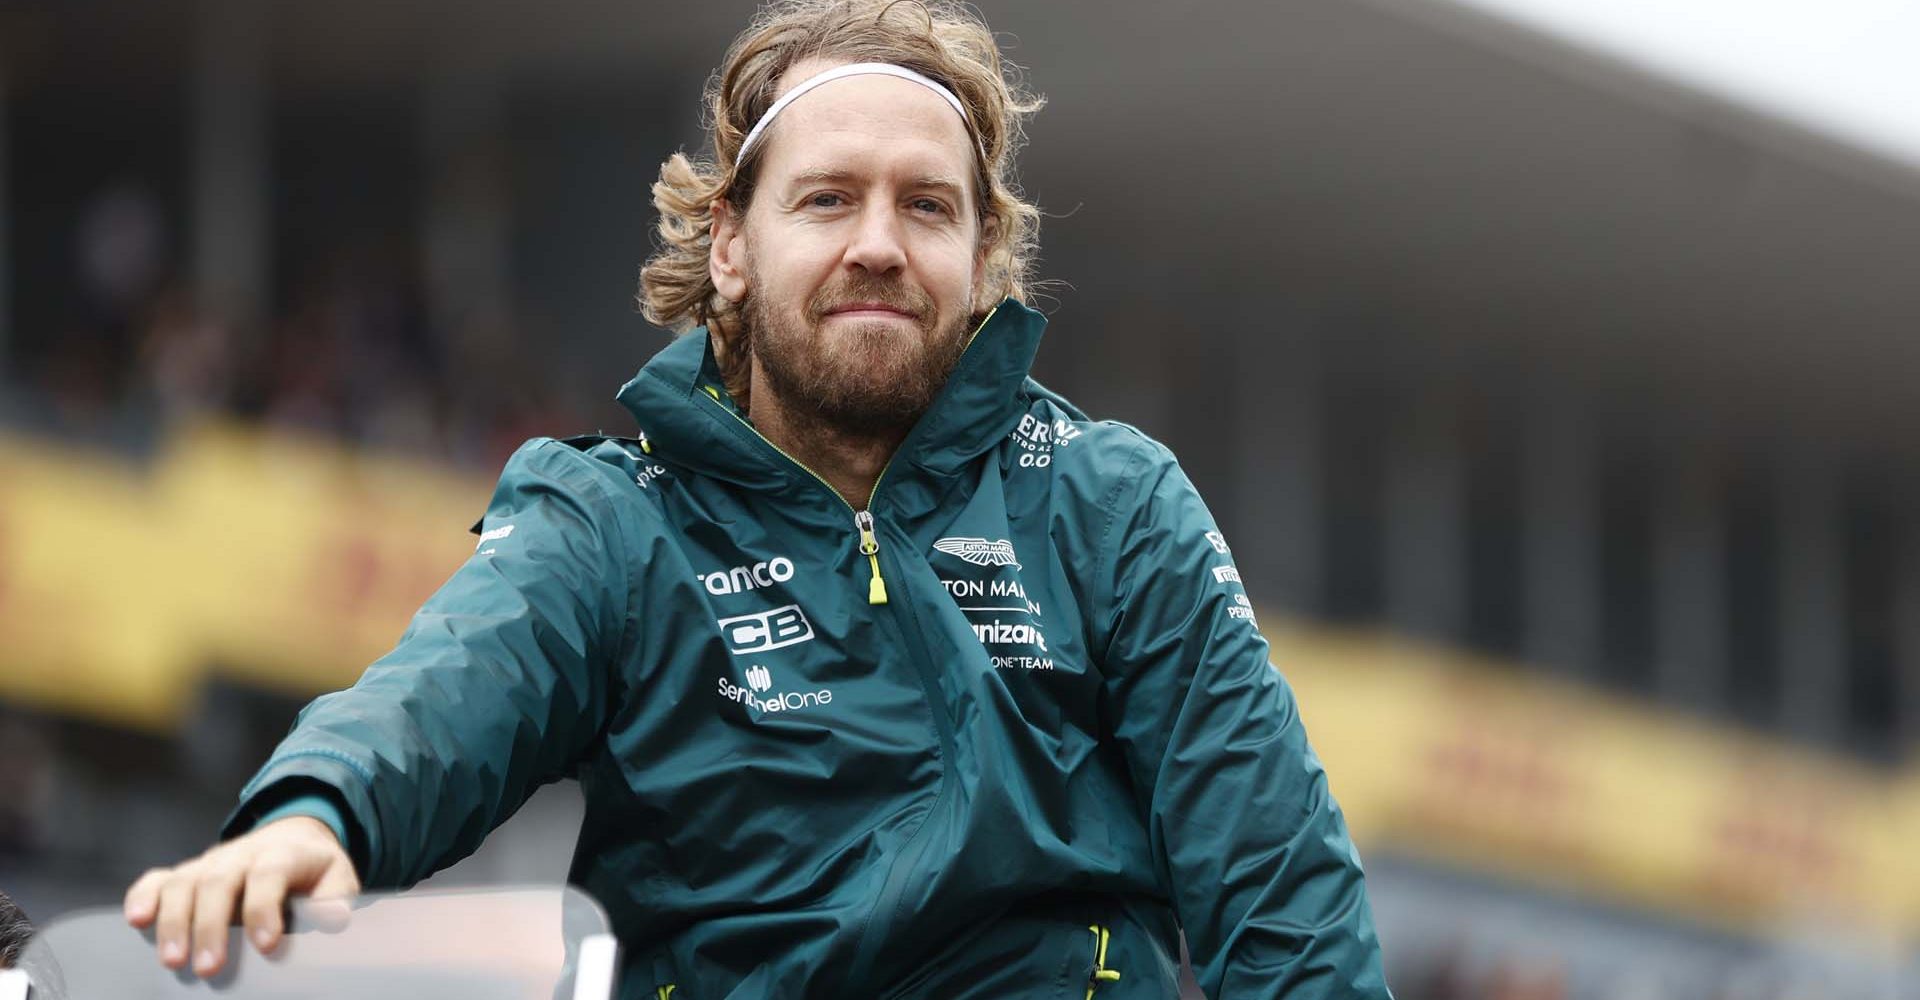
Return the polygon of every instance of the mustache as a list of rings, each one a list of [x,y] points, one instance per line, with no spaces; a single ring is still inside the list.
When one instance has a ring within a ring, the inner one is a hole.
[[[818,292],[810,304],[810,313],[817,319],[842,306],[855,303],[876,303],[922,320],[933,311],[929,295],[903,281],[886,279],[868,274],[860,274],[836,283]]]

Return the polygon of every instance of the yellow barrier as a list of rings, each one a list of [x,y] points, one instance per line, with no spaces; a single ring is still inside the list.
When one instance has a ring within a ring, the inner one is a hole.
[[[1441,649],[1377,636],[1341,635],[1304,626],[1267,627],[1277,663],[1299,691],[1305,719],[1357,834],[1369,845],[1703,919],[1757,933],[1816,926],[1871,939],[1895,949],[1920,937],[1920,871],[1910,847],[1920,836],[1920,784],[1839,759],[1789,747]]]
[[[119,463],[75,457],[0,439],[0,571],[0,696],[139,725],[159,725],[174,716],[183,697],[187,663],[176,629],[179,606],[166,569],[173,544],[152,512],[149,493],[137,475]]]
[[[485,510],[491,482],[412,462],[353,453],[319,442],[208,427],[192,435],[156,472],[154,488],[180,537],[199,540],[207,548],[190,558],[195,570],[182,578],[190,606],[183,611],[199,657],[244,680],[298,694],[344,687],[397,640],[411,614],[471,553],[476,539],[466,530]]]
[[[1267,620],[1275,660],[1300,692],[1304,716],[1362,844],[1762,931],[1786,921],[1846,929],[1894,943],[1920,941],[1920,867],[1908,845],[1920,842],[1920,769],[1892,776],[1431,647]],[[282,434],[207,425],[182,434],[145,469],[37,441],[0,441],[0,698],[159,730],[179,724],[206,671],[300,696],[345,686],[397,639],[409,615],[472,550],[466,529],[485,507],[489,481]]]
[[[144,470],[37,442],[0,438],[0,574],[0,696],[144,728],[166,728],[178,723],[204,670],[214,669],[258,685],[303,694],[344,686],[395,641],[414,610],[470,553],[474,539],[465,530],[483,511],[491,486],[486,480],[369,456],[299,437],[210,425],[182,434]]]

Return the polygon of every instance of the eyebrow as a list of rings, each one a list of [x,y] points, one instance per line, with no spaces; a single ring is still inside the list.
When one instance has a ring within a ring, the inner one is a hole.
[[[851,170],[821,167],[801,171],[789,179],[786,185],[788,190],[818,183],[851,183],[861,179],[861,175]],[[943,193],[960,201],[965,190],[964,185],[950,175],[938,174],[923,174],[910,179],[906,186],[912,190],[929,190]]]

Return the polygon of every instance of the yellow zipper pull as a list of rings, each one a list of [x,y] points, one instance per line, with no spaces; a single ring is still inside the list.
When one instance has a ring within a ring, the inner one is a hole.
[[[873,605],[888,604],[887,592],[877,557],[878,547],[877,537],[873,525],[873,517],[869,511],[862,510],[855,513],[855,525],[860,534],[859,552],[869,559],[872,572],[869,591],[869,603]]]
[[[1086,993],[1086,1000],[1093,1000],[1096,988],[1102,983],[1117,982],[1123,977],[1118,970],[1109,969],[1105,967],[1107,949],[1109,938],[1109,930],[1103,926],[1093,925],[1088,928],[1095,938],[1096,951],[1094,967],[1091,972]]]

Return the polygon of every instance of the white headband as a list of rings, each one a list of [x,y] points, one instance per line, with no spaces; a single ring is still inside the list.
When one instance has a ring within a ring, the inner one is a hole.
[[[966,121],[970,121],[963,104],[948,88],[918,72],[898,65],[883,63],[857,63],[837,67],[817,74],[803,81],[776,100],[749,132],[742,144],[735,163],[744,162],[748,152],[778,114],[800,97],[821,85],[846,77],[858,75],[886,75],[920,84],[940,96]]]

